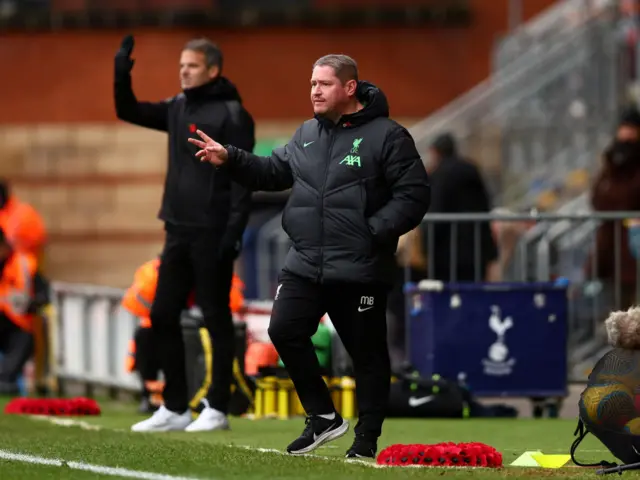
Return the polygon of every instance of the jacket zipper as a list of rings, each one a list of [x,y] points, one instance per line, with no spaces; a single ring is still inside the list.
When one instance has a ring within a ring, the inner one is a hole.
[[[325,234],[324,229],[324,196],[328,175],[328,174],[332,159],[332,149],[335,138],[335,127],[331,130],[331,134],[328,154],[325,169],[325,173],[321,191],[321,198],[320,221],[321,236],[320,255],[320,262],[318,274],[318,282],[323,283],[324,243]]]

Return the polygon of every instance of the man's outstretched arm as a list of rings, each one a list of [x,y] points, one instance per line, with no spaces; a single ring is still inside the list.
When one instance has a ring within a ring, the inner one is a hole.
[[[232,146],[228,146],[229,158],[227,167],[234,181],[253,191],[281,191],[291,188],[293,181],[293,177],[288,159],[289,155],[289,144],[274,149],[270,156],[259,156]]]
[[[207,136],[204,132],[198,131],[201,140],[189,138],[189,142],[201,148],[195,155],[203,161],[207,161],[223,168],[227,168],[233,181],[253,191],[280,191],[288,189],[293,185],[293,175],[289,161],[292,149],[295,148],[295,138],[297,138],[297,132],[289,143],[274,150],[270,156],[258,156],[230,145],[225,147]]]

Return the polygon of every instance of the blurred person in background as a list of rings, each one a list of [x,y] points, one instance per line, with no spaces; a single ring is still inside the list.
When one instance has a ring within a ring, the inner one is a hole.
[[[345,55],[328,55],[316,61],[313,67],[310,94],[315,116],[299,127],[288,144],[274,150],[270,156],[259,157],[232,144],[224,146],[198,130],[201,140],[190,138],[190,142],[202,148],[196,155],[204,161],[218,165],[252,190],[292,190],[282,216],[283,228],[293,243],[279,278],[268,332],[296,389],[307,416],[305,430],[286,448],[290,454],[304,454],[345,434],[350,426],[337,412],[322,376],[311,338],[317,330],[320,318],[327,312],[353,363],[359,416],[354,442],[347,452],[347,457],[374,457],[386,413],[390,387],[390,365],[387,341],[386,310],[388,290],[394,279],[395,253],[399,237],[417,226],[428,209],[430,193],[428,177],[411,136],[406,129],[389,119],[389,105],[382,91],[368,82],[359,81],[356,61]]]
[[[433,272],[433,279],[448,282],[494,282],[500,280],[497,245],[491,230],[490,222],[478,222],[476,227],[473,222],[434,222],[421,224],[424,249],[426,253],[429,272]],[[475,213],[489,213],[491,209],[491,201],[486,187],[479,170],[475,165],[460,156],[455,139],[451,133],[444,133],[436,138],[430,148],[430,161],[432,193],[432,200],[429,213],[446,214]],[[427,251],[432,241],[433,252]],[[480,270],[476,272],[476,262]],[[452,261],[452,253],[456,257]],[[478,241],[479,248],[475,249]]]
[[[5,233],[7,240],[15,251],[31,255],[36,258],[38,269],[34,279],[36,300],[39,307],[49,303],[49,283],[42,271],[47,237],[46,227],[43,219],[39,212],[31,205],[21,200],[11,192],[9,182],[4,179],[0,179],[0,227]]]
[[[6,179],[0,179],[0,227],[4,230],[8,240],[12,244],[13,248],[25,253],[29,253],[33,255],[41,261],[43,256],[47,238],[46,228],[42,217],[36,209],[31,205],[17,198],[11,191],[9,183]]]
[[[13,250],[34,256],[39,267],[33,279],[34,287],[34,307],[35,313],[32,317],[32,332],[34,343],[34,373],[36,389],[40,394],[45,394],[47,390],[48,350],[49,341],[48,336],[48,315],[47,308],[50,304],[50,283],[43,271],[47,233],[44,221],[40,214],[33,206],[17,197],[11,190],[10,182],[5,179],[0,179],[0,226],[3,230]]]
[[[595,211],[640,211],[640,112],[635,108],[629,108],[622,114],[613,140],[604,152],[602,165],[594,181],[591,191],[591,204]],[[619,309],[627,309],[636,303],[637,261],[640,250],[640,227],[636,218],[626,221],[603,221],[596,232],[595,251],[590,255],[585,270],[585,275],[589,278],[604,280],[610,293],[617,287],[616,273],[619,272],[620,292],[620,304],[612,307]],[[620,261],[616,266],[617,255]]]
[[[0,394],[15,394],[19,392],[17,380],[21,374],[26,363],[33,353],[33,307],[34,298],[33,281],[37,268],[37,262],[33,255],[22,253],[12,248],[3,230],[0,230],[0,351],[3,355],[0,361]]]
[[[496,219],[491,222],[491,230],[494,238],[498,246],[499,257],[498,261],[499,267],[499,271],[503,273],[507,271],[513,260],[519,241],[526,232],[536,224],[535,220],[514,220],[509,218],[517,215],[516,212],[504,207],[497,207],[490,212],[500,218]]]
[[[197,150],[186,142],[187,137],[198,129],[224,141],[251,151],[255,143],[254,121],[243,105],[236,87],[222,75],[223,57],[221,50],[208,39],[190,40],[181,51],[179,71],[182,93],[161,102],[138,101],[132,90],[131,72],[134,62],[131,58],[134,42],[133,36],[125,36],[116,55],[114,91],[116,112],[119,119],[144,127],[167,132],[169,137],[169,156],[162,205],[158,216],[165,224],[166,237],[158,276],[157,291],[150,314],[153,335],[160,365],[166,380],[163,392],[164,404],[148,419],[132,426],[133,431],[163,431],[174,430],[203,431],[229,428],[227,416],[234,356],[234,328],[229,304],[234,262],[239,253],[251,206],[250,192],[231,180],[227,171],[199,161],[193,156]],[[185,366],[185,350],[180,323],[180,316],[192,289],[213,343],[213,380],[208,399],[209,405],[192,424]]]
[[[157,398],[159,393],[156,387],[159,374],[161,370],[159,359],[154,347],[153,336],[151,325],[150,313],[154,298],[157,285],[157,274],[161,259],[158,257],[143,264],[135,271],[133,284],[127,289],[121,303],[122,307],[132,314],[138,317],[140,322],[134,333],[133,339],[130,341],[126,364],[127,372],[137,372],[141,385],[141,401],[139,409],[139,413],[152,413],[163,403]],[[191,305],[188,302],[185,308]]]

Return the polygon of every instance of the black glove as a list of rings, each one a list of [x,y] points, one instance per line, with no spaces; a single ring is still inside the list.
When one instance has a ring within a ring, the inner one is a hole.
[[[115,73],[116,77],[120,77],[128,75],[133,67],[134,61],[130,57],[134,47],[134,37],[131,35],[127,35],[122,40],[120,48],[117,52],[115,58]]]

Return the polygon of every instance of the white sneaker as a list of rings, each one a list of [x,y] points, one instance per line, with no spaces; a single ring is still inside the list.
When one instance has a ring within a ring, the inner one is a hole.
[[[219,430],[229,430],[230,428],[227,416],[223,413],[211,407],[205,407],[202,411],[197,419],[186,428],[185,431],[190,432],[195,432]]]
[[[192,419],[190,409],[181,414],[167,410],[163,404],[150,418],[133,425],[130,429],[135,432],[154,432],[177,431],[182,431],[190,424]]]

